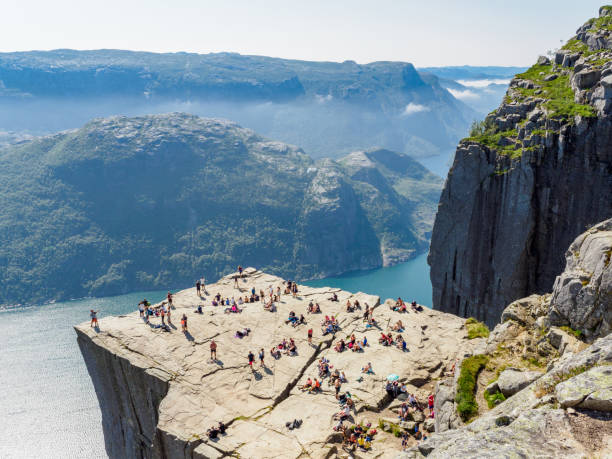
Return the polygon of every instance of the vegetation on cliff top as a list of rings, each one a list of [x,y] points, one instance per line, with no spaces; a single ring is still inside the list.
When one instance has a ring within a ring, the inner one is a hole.
[[[457,411],[463,421],[466,421],[478,413],[478,405],[475,398],[475,391],[477,382],[478,374],[484,367],[489,359],[486,355],[476,355],[467,358],[462,361],[460,374],[457,383],[457,390],[455,400],[457,407]]]

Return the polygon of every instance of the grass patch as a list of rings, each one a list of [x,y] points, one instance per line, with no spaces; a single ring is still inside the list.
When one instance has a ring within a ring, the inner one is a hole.
[[[577,330],[572,328],[568,326],[561,326],[560,329],[573,336],[580,340],[584,337],[584,333],[580,330]]]
[[[498,404],[506,400],[505,396],[500,392],[498,391],[492,394],[489,394],[487,390],[485,390],[483,395],[485,399],[487,402],[488,408],[490,409],[494,407]]]
[[[536,384],[535,395],[539,398],[543,397],[543,396],[554,392],[555,387],[560,383],[565,381],[573,377],[583,373],[593,367],[595,365],[583,365],[571,369],[565,372],[558,373],[553,376],[552,379]]]
[[[479,337],[486,338],[489,336],[490,332],[489,328],[482,322],[477,321],[475,318],[471,317],[466,320],[466,325],[468,333],[468,339],[481,338]]]
[[[536,64],[524,72],[516,75],[517,78],[533,81],[537,85],[541,87],[542,93],[539,95],[547,100],[542,105],[549,111],[552,118],[565,119],[579,115],[585,117],[592,117],[596,116],[595,110],[589,105],[578,104],[574,102],[574,92],[570,85],[570,77],[557,72],[557,78],[551,81],[544,81],[544,77],[554,72],[551,65],[538,65]],[[531,89],[516,88],[516,90],[525,97],[534,95],[535,90]],[[579,46],[575,42],[574,46]]]
[[[477,379],[479,373],[488,361],[487,355],[476,355],[464,359],[461,365],[461,371],[457,383],[457,391],[455,399],[457,406],[457,411],[463,421],[467,421],[478,412],[478,405],[475,398],[475,391]]]

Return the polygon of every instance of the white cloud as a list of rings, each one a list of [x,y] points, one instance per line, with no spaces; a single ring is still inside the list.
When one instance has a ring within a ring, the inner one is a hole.
[[[476,99],[480,98],[480,95],[479,95],[473,91],[468,89],[464,90],[457,90],[449,88],[448,87],[448,91],[456,98],[460,100],[465,100]]]
[[[421,112],[428,111],[430,110],[430,108],[420,104],[416,104],[411,102],[405,107],[403,114],[406,115],[410,115]]]
[[[491,84],[497,84],[508,85],[511,80],[509,79],[482,79],[480,80],[457,80],[457,82],[464,86],[482,88],[490,85]]]
[[[333,97],[331,94],[323,95],[316,94],[315,96],[317,101],[317,102],[322,104],[329,101],[333,99]]]

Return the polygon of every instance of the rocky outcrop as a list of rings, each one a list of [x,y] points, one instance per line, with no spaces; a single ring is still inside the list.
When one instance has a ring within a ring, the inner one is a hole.
[[[596,457],[609,451],[612,444],[612,413],[603,399],[609,394],[609,388],[612,383],[612,334],[596,341],[593,345],[579,353],[558,361],[549,371],[536,381],[464,427],[434,434],[427,440],[405,453],[401,453],[397,458],[448,458],[452,457],[479,458],[518,457]],[[560,394],[563,400],[594,400],[581,409],[566,410],[557,406],[557,400],[553,394]],[[574,392],[565,390],[572,386],[572,380],[580,386]]]
[[[163,329],[157,317],[146,325],[136,312],[118,317],[102,317],[99,330],[91,329],[88,322],[76,327],[79,343],[100,402],[107,453],[112,458],[136,457],[151,458],[276,457],[280,458],[331,457],[340,447],[338,435],[334,435],[332,416],[340,410],[332,387],[325,378],[321,393],[314,394],[298,390],[308,377],[318,377],[318,360],[325,356],[333,367],[345,373],[348,381],[342,385],[342,392],[350,392],[355,403],[350,422],[375,422],[391,401],[385,389],[386,376],[394,372],[412,393],[421,390],[414,385],[430,384],[450,369],[454,361],[472,353],[482,340],[468,340],[464,320],[442,312],[425,309],[421,312],[395,313],[375,296],[332,289],[300,286],[297,297],[282,295],[275,312],[265,311],[261,302],[241,305],[242,313],[224,313],[223,306],[211,306],[211,298],[218,293],[224,298],[248,295],[253,287],[257,292],[283,286],[283,279],[249,268],[236,288],[232,274],[209,286],[201,299],[192,288],[174,295],[171,327]],[[381,345],[378,341],[381,331],[387,332],[399,320],[403,320],[408,351]],[[335,344],[353,334],[360,340],[367,336],[368,344],[363,352],[335,352]],[[276,361],[270,354],[270,348],[285,339],[295,339],[298,354],[292,356],[284,354]],[[341,330],[334,335],[321,333],[321,319],[332,314],[338,319]],[[213,441],[207,438],[206,430],[220,420],[229,425],[227,434]],[[399,443],[387,452],[379,435],[373,443],[379,457],[392,457],[399,448]],[[306,315],[307,324],[293,327],[285,322],[290,311]],[[368,327],[361,318],[366,305],[372,307],[376,326]],[[425,418],[418,410],[409,425],[426,429]],[[310,301],[320,304],[323,314],[308,315],[305,310]],[[346,300],[361,302],[361,310],[346,312]],[[217,361],[210,360],[209,346],[213,338],[217,344]],[[188,332],[181,332],[179,322],[182,313],[188,316]],[[295,419],[304,421],[298,429],[289,430],[284,424]],[[247,357],[249,350],[257,356],[254,368],[249,367]],[[375,374],[363,374],[360,369],[370,361]],[[260,366],[257,355],[263,347],[266,365]],[[239,339],[235,332],[250,328],[249,335]],[[314,329],[313,344],[307,342],[308,328]],[[193,312],[198,304],[204,304],[202,315]],[[339,302],[329,300],[333,293],[338,295]]]
[[[514,369],[509,369],[502,371],[496,383],[497,389],[493,388],[488,393],[493,393],[499,391],[505,396],[509,397],[515,394],[542,376],[542,373],[537,371],[522,371]]]
[[[566,325],[583,333],[587,339],[608,334],[612,329],[612,218],[594,226],[575,240],[566,253],[566,267],[563,273],[557,277],[553,289],[549,318],[552,325]]]
[[[432,236],[429,258],[434,308],[464,316],[473,316],[493,327],[505,306],[512,301],[530,294],[547,292],[563,268],[564,260],[558,249],[566,246],[589,226],[612,216],[612,200],[604,198],[612,194],[612,110],[610,30],[606,27],[607,15],[586,23],[556,56],[553,62],[544,59],[526,72],[515,77],[501,106],[472,130],[471,137],[460,142],[442,194]]]
[[[600,411],[608,411],[612,412],[612,366],[601,366],[592,368],[559,384],[555,388],[555,395],[559,403],[563,408],[576,407]]]

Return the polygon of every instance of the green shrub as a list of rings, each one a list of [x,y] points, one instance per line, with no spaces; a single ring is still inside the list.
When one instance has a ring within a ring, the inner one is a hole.
[[[490,409],[497,405],[497,404],[502,402],[506,399],[504,395],[500,392],[498,391],[490,395],[486,389],[484,392],[484,397],[487,402],[488,406]]]
[[[478,406],[474,394],[476,386],[478,374],[488,361],[487,355],[476,355],[464,359],[461,365],[461,371],[457,383],[457,391],[455,399],[457,406],[457,411],[461,418],[465,421],[469,420],[478,410]]]
[[[583,332],[580,330],[574,329],[568,326],[561,326],[560,328],[564,331],[574,336],[578,339],[582,339],[583,337]]]
[[[479,337],[487,338],[490,333],[489,328],[482,322],[477,321],[475,318],[471,317],[466,320],[466,326],[468,333],[468,339],[481,338]]]

